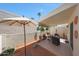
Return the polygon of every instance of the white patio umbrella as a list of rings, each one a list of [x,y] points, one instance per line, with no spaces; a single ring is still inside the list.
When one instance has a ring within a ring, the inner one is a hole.
[[[30,26],[33,26],[31,25],[36,26],[36,24],[32,21],[27,18],[23,17],[18,17],[14,18],[5,18],[1,20],[0,19],[0,24],[2,24],[3,22],[3,24],[7,23],[7,25],[14,26],[15,23],[17,26],[23,26],[24,32],[24,44],[25,50],[24,48],[25,52],[25,57],[26,55],[26,31],[25,26],[31,24]]]

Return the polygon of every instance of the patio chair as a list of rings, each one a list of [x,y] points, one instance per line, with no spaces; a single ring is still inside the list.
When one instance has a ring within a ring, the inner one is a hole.
[[[57,46],[60,45],[60,38],[53,36],[52,37],[52,43]]]

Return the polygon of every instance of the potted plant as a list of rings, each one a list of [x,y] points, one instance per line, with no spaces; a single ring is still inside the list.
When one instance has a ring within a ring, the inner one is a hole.
[[[0,54],[2,56],[12,56],[14,54],[14,50],[16,49],[13,48],[9,48],[7,49]]]

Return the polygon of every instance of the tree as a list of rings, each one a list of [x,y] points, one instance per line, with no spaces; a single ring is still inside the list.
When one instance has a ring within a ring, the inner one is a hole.
[[[37,14],[39,17],[40,19],[41,14],[39,11]]]
[[[33,19],[35,18],[31,17],[32,20],[35,20]]]

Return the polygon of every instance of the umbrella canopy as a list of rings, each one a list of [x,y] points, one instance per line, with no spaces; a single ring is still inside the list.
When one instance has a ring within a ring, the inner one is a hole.
[[[27,20],[27,21],[31,19],[24,17],[12,17],[14,18],[10,17],[12,18],[3,18],[5,21],[5,19],[8,20]]]
[[[16,17],[18,18],[5,18],[1,20],[0,19],[0,24],[5,24],[11,26],[22,26],[24,30],[23,34],[24,32],[24,44],[25,50],[24,48],[25,52],[25,56],[26,54],[26,28],[25,30],[26,25],[31,26],[36,26],[36,24],[32,21],[28,19],[23,17],[18,17],[20,18]]]
[[[38,24],[36,22],[32,20],[25,17],[15,17],[13,18],[4,18],[0,20],[0,23],[3,23],[11,25],[17,25],[28,24],[26,25],[30,24],[29,25],[31,24],[31,26],[34,25],[36,26]]]

